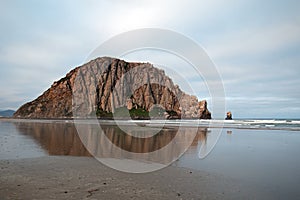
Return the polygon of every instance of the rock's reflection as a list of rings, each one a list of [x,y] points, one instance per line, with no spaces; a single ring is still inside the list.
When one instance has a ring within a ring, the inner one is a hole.
[[[137,137],[133,137],[134,133],[130,133],[128,134],[116,126],[101,126],[102,130],[105,135],[113,144],[126,151],[136,153],[144,153],[153,152],[160,149],[164,147],[172,141],[176,135],[178,131],[178,128],[165,128],[161,130],[160,130],[152,137],[143,138]],[[140,130],[134,130],[138,127],[133,127],[133,129],[128,131],[131,132],[136,132],[135,135],[142,134],[146,134],[147,130],[148,129],[144,128],[145,129],[144,131]],[[106,141],[102,138],[97,138],[100,143],[104,141]],[[89,133],[92,134],[94,133]]]
[[[170,144],[175,144],[169,150],[164,153],[167,155],[158,155],[161,157],[174,157],[170,155],[177,155],[184,150],[177,147],[179,142],[185,144],[191,136],[193,140],[191,144],[192,146],[196,146],[200,143],[205,143],[207,136],[207,129],[203,128],[196,130],[196,134],[190,134],[191,129],[187,128],[179,129],[178,127],[168,128],[164,128],[152,137],[143,138],[135,137],[122,131],[118,126],[110,125],[101,125],[104,134],[99,134],[99,129],[94,125],[89,125],[85,124],[80,127],[85,131],[81,131],[80,138],[78,135],[74,123],[54,123],[16,122],[15,125],[19,132],[25,135],[31,136],[35,140],[51,155],[91,156],[92,153],[98,157],[112,157],[112,146],[117,147],[127,152],[138,153],[152,153],[165,147]],[[122,157],[123,155],[114,152],[114,157]],[[184,144],[181,148],[185,148]],[[112,142],[107,143],[108,140]],[[177,139],[174,140],[175,136]],[[108,144],[110,143],[115,145]]]
[[[82,143],[76,132],[74,124],[70,123],[53,123],[19,122],[15,122],[14,124],[20,133],[25,135],[30,136],[40,144],[42,148],[46,150],[49,155],[61,155],[82,156],[91,156]]]

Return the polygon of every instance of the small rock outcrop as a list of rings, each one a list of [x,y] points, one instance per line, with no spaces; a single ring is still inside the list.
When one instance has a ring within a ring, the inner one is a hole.
[[[225,120],[232,120],[232,114],[229,110],[229,112],[227,112]]]
[[[207,101],[205,100],[203,100],[199,102],[200,112],[200,119],[211,119],[211,114],[208,109],[207,106]]]
[[[211,114],[207,108],[207,102],[204,100],[199,102],[196,96],[192,96],[183,92],[168,76],[166,76],[163,70],[156,68],[151,63],[141,63],[127,62],[118,59],[106,57],[102,57],[93,60],[83,65],[72,70],[63,78],[53,83],[51,87],[36,99],[23,105],[15,112],[14,117],[19,118],[58,118],[87,117],[95,114],[100,117],[105,113],[107,117],[112,113],[117,112],[119,108],[124,108],[128,110],[140,110],[150,112],[154,106],[158,106],[164,110],[164,115],[168,118],[190,118],[211,119]]]

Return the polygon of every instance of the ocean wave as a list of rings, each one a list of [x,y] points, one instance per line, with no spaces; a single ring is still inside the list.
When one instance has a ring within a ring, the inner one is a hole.
[[[29,119],[31,120],[23,119],[11,119],[11,121],[18,122],[20,121],[25,122],[55,123],[68,123],[85,124],[89,124],[126,125],[148,126],[157,127],[170,127],[174,126],[177,127],[181,126],[186,127],[217,128],[225,128],[248,129],[262,129],[281,130],[285,130],[300,131],[300,119],[285,119],[287,120],[281,119],[248,119],[226,120],[218,120],[188,119],[166,120],[99,120],[95,119],[91,120],[91,119],[86,120],[82,119],[78,120],[79,119],[69,120],[53,120]]]
[[[240,120],[179,120],[175,122],[171,120],[172,121],[165,121],[165,124],[168,125],[177,124],[181,126],[206,127],[205,126],[211,127],[222,128],[236,128],[255,129],[262,129],[287,130],[291,130],[300,131],[300,120],[281,120],[276,119],[272,120],[266,119],[259,119],[251,120],[247,119],[243,120],[238,119]],[[155,122],[151,120],[150,124],[155,124]]]

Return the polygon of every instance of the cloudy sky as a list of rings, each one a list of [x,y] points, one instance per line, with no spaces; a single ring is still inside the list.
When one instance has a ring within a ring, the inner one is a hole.
[[[73,0],[66,1],[54,0],[48,1],[30,0],[26,1],[2,0],[0,4],[0,22],[1,26],[0,49],[0,109],[16,109],[25,102],[33,100],[49,87],[56,80],[62,77],[73,68],[84,63],[89,54],[102,43],[114,36],[123,32],[141,28],[157,28],[168,29],[182,34],[190,38],[203,47],[216,66],[223,80],[226,96],[226,109],[233,112],[234,117],[253,118],[300,118],[300,1],[289,0],[285,1],[269,0],[264,1],[254,0],[249,1],[215,0],[156,1],[120,0],[79,1]],[[191,84],[196,88],[201,86],[202,77],[193,77],[193,73],[188,73],[186,78],[193,80]],[[210,98],[202,88],[197,93],[198,98]],[[149,61],[152,61],[149,52]],[[134,55],[128,58],[135,59]],[[181,70],[178,64],[177,69]]]

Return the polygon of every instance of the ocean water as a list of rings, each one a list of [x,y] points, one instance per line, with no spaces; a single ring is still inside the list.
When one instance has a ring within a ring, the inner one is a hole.
[[[280,142],[284,141],[276,137],[284,137],[286,141],[293,140],[294,135],[297,136],[300,134],[300,119],[239,119],[237,120],[137,120],[119,120],[114,121],[108,120],[104,120],[100,121],[101,126],[105,128],[105,131],[112,135],[120,134],[118,127],[124,129],[121,135],[132,131],[136,134],[148,134],[149,130],[158,128],[169,127],[174,128],[167,131],[163,129],[163,134],[158,134],[159,137],[155,137],[156,141],[165,140],[162,135],[167,136],[177,134],[179,126],[183,130],[198,128],[201,133],[205,132],[205,143],[200,141],[194,141],[193,144],[200,143],[196,154],[199,160],[205,157],[217,146],[221,146],[224,136],[239,137],[244,136],[238,143],[249,141],[254,136],[255,139],[252,145],[263,143],[267,143],[275,138]],[[0,159],[8,159],[34,157],[45,155],[67,155],[71,153],[74,155],[80,154],[76,149],[85,149],[79,137],[73,120],[10,120],[0,119]],[[90,125],[88,126],[98,125],[99,121],[93,120],[76,120],[76,123]],[[74,151],[67,150],[69,146],[74,146]],[[244,133],[250,134],[248,139],[246,136]],[[270,139],[263,138],[267,134]],[[83,156],[90,155],[87,151]],[[295,142],[299,142],[296,138]],[[134,142],[132,145],[134,148]]]
[[[300,119],[238,119],[234,120],[173,120],[158,122],[160,121],[152,121],[154,122],[149,121],[149,123],[156,124],[162,124],[164,123],[168,125],[175,125],[179,124],[183,126],[197,126],[199,127],[226,128],[251,129],[262,129],[277,130],[281,130],[300,131]]]

